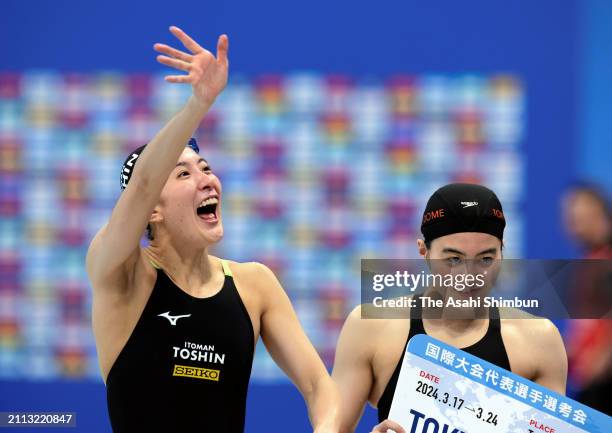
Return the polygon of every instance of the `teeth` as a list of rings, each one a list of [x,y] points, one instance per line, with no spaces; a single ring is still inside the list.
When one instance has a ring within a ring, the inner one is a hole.
[[[197,207],[199,208],[208,205],[214,204],[218,204],[218,198],[214,197],[211,197],[201,202],[201,204]]]

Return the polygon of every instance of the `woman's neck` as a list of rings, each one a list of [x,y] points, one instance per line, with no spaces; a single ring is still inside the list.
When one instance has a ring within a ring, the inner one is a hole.
[[[209,255],[207,248],[197,250],[177,249],[170,245],[165,245],[162,247],[153,241],[150,246],[145,249],[145,253],[150,260],[157,266],[163,269],[166,274],[180,287],[190,293],[196,295],[198,292],[205,291],[209,285],[216,285],[215,272],[220,265],[217,258]]]

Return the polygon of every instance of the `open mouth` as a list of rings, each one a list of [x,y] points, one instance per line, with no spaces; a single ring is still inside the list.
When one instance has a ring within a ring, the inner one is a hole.
[[[199,218],[207,222],[214,222],[218,221],[217,212],[219,201],[217,197],[211,197],[202,201],[196,210],[196,212]]]

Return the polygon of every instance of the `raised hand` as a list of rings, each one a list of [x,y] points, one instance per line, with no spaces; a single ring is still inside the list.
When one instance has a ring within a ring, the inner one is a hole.
[[[185,48],[189,50],[191,54],[178,50],[167,45],[158,43],[153,46],[155,50],[166,55],[158,55],[156,60],[165,65],[188,73],[184,75],[172,75],[164,77],[167,82],[178,83],[188,83],[192,85],[193,94],[202,104],[211,105],[227,84],[228,70],[229,65],[227,55],[229,42],[227,35],[221,35],[218,40],[217,47],[217,57],[202,47],[178,27],[172,26],[169,31],[181,41]]]

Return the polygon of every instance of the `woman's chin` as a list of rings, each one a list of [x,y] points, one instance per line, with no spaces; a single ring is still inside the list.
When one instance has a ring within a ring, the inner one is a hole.
[[[217,226],[212,229],[208,230],[205,236],[209,244],[215,244],[221,241],[222,238],[224,233],[223,228],[220,222],[219,222]]]

